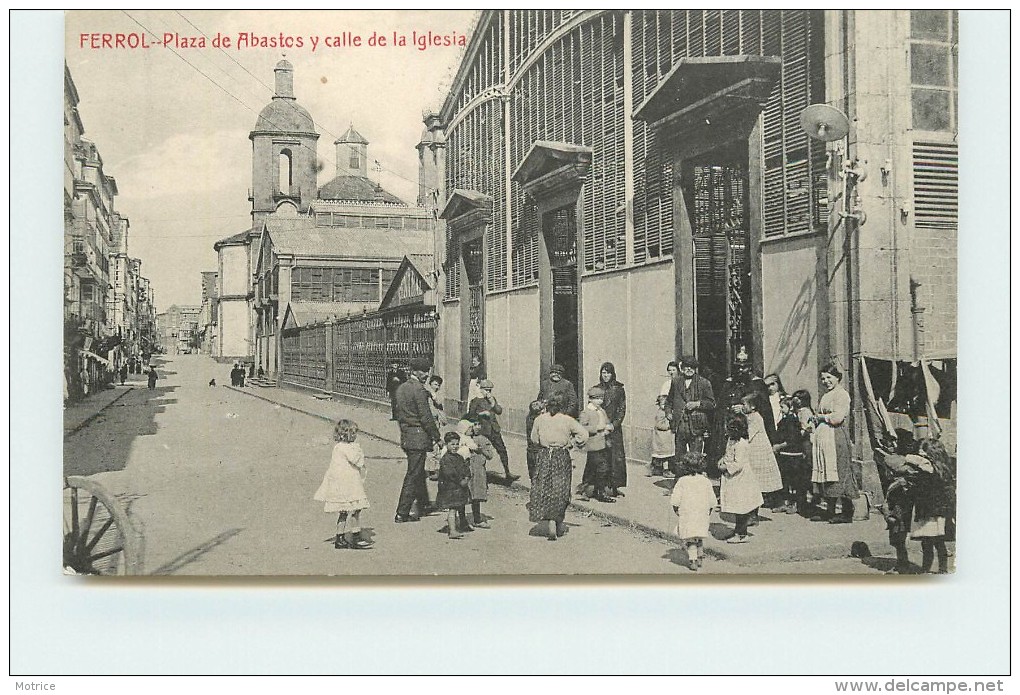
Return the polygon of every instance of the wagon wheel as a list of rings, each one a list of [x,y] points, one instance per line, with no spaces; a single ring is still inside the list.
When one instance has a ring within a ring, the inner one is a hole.
[[[98,483],[79,476],[68,476],[66,480],[63,499],[64,518],[63,525],[63,562],[65,573],[92,575],[132,575],[141,573],[143,541],[120,503]]]

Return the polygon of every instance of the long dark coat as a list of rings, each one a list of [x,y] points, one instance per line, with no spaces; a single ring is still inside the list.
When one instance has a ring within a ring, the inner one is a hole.
[[[626,414],[626,396],[624,385],[615,378],[615,370],[611,363],[605,363],[600,370],[600,377],[601,371],[608,368],[614,377],[608,382],[600,382],[599,386],[605,390],[603,408],[614,429],[606,437],[607,448],[610,452],[610,483],[613,488],[625,487],[627,483],[626,457],[622,425]]]

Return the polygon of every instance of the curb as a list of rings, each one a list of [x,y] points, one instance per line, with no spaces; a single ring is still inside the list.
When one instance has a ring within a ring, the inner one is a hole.
[[[104,411],[122,398],[134,389],[134,386],[129,386],[118,395],[112,399],[98,410],[83,420],[83,421],[73,428],[64,432],[65,439],[81,430],[90,423]]]
[[[286,409],[306,415],[328,422],[334,422],[334,418],[324,415],[300,408],[300,407],[280,402],[252,391],[232,386],[224,386],[224,388],[261,400]],[[359,435],[364,435],[377,440],[397,445],[399,446],[399,439],[375,434],[366,430],[359,430]]]
[[[814,546],[790,549],[787,553],[774,551],[742,556],[734,556],[711,547],[704,547],[705,554],[716,560],[727,561],[738,566],[749,566],[774,562],[793,562],[810,560],[833,559],[848,557],[850,548],[845,541]],[[682,543],[682,539],[675,534],[634,520],[571,500],[568,505],[570,509],[652,537],[678,545]],[[231,386],[224,387],[283,408],[333,423],[333,418],[288,404],[277,401],[252,391]],[[399,446],[399,439],[389,436],[384,436],[361,430],[359,434]],[[504,488],[519,493],[530,494],[530,486],[517,481]]]

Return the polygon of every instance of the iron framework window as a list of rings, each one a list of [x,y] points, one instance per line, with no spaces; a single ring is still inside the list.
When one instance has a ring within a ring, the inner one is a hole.
[[[910,10],[910,71],[912,106],[912,123],[915,130],[939,132],[956,132],[958,108],[958,12],[951,10]]]

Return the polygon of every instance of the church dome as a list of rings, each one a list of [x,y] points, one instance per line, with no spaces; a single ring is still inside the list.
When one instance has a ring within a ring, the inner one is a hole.
[[[293,88],[293,67],[289,61],[280,60],[274,69],[276,86],[273,99],[260,113],[254,130],[261,132],[315,133],[313,119],[307,110],[297,104]]]
[[[315,133],[313,120],[309,112],[292,99],[280,98],[274,98],[259,114],[255,127],[255,131]]]

